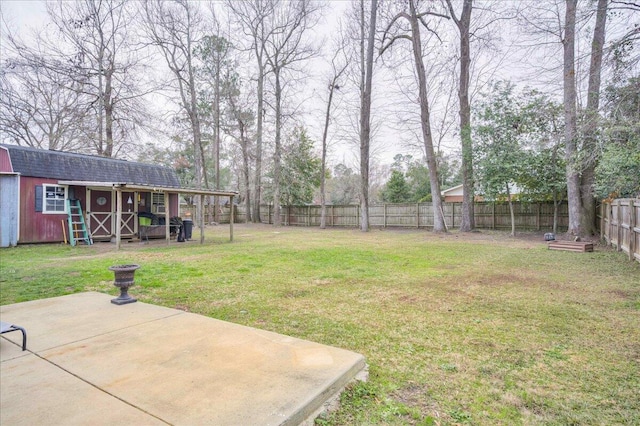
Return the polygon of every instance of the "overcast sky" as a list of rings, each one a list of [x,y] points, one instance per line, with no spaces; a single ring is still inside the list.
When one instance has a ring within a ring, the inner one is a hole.
[[[546,57],[540,56],[540,60],[532,59],[543,52],[541,48],[525,52],[522,48],[514,49],[514,42],[528,43],[515,19],[497,22],[493,26],[493,49],[487,49],[482,58],[475,63],[476,70],[483,69],[483,80],[509,78],[524,85],[546,88],[551,95],[561,96],[561,70],[556,68],[561,64],[562,58],[557,41],[546,46],[545,51]],[[417,125],[413,131],[402,131],[409,127],[404,120],[403,114],[415,117],[418,110],[418,106],[412,106],[408,99],[415,96],[410,92],[402,94],[399,85],[391,79],[391,71],[381,66],[377,72],[377,84],[374,88],[374,111],[380,129],[374,147],[374,155],[381,163],[390,163],[394,155],[400,153],[421,156],[419,148],[422,143]],[[304,88],[306,123],[314,140],[320,141],[327,85],[321,77],[325,61],[319,58],[310,68],[310,74]],[[0,0],[0,10],[4,19],[24,37],[29,27],[41,27],[48,22],[44,2],[40,0]],[[442,112],[447,101],[457,102],[455,92],[456,79],[449,69],[446,76],[440,75],[434,76],[447,85],[448,95],[438,94],[432,105],[434,115],[433,130],[435,137],[439,136],[438,114]],[[357,151],[356,146],[338,138],[332,150],[332,164],[344,162],[353,167],[357,164]],[[332,0],[328,2],[331,12],[324,16],[321,27],[317,31],[327,38],[334,30],[335,24],[349,2]],[[449,152],[458,151],[457,129],[453,128],[442,139],[442,149]],[[457,47],[457,38],[454,33],[433,51],[453,52]],[[639,21],[636,13],[616,17],[619,30]],[[411,61],[407,61],[408,67],[404,69],[396,68],[394,77],[401,76],[413,78]],[[550,1],[529,2],[523,1],[514,4],[529,5],[552,5]],[[578,29],[587,41],[591,27],[586,25]],[[588,43],[581,43],[577,57],[588,53]],[[451,109],[449,113],[450,120],[457,121],[457,109]],[[486,85],[476,84],[475,91],[486,89]],[[443,31],[452,31],[451,27],[443,26]],[[490,5],[486,2],[479,2],[480,7]],[[508,3],[492,3],[502,5]]]

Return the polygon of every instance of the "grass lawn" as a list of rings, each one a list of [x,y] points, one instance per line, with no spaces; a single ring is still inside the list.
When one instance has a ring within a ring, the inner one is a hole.
[[[548,251],[541,235],[513,239],[499,233],[435,235],[422,230],[373,230],[367,234],[359,231],[236,225],[234,244],[228,242],[228,226],[209,228],[206,244],[126,244],[119,253],[112,244],[73,247],[58,245],[23,246],[0,250],[0,305],[91,290],[118,295],[109,266],[120,263],[137,263],[141,265],[130,293],[141,301],[171,307],[352,350],[364,354],[370,367],[370,381],[352,386],[342,397],[342,409],[316,422],[323,425],[428,424],[640,424],[640,264],[629,262],[624,255],[598,246],[593,254]]]

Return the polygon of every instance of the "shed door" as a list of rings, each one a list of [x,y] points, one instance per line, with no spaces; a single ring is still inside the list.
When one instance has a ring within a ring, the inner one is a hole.
[[[19,203],[19,176],[15,175],[0,175],[0,212],[2,212],[0,215],[0,247],[16,246],[18,237]]]
[[[94,239],[98,238],[110,238],[113,234],[113,221],[114,215],[113,213],[112,192],[110,191],[91,190],[90,201],[89,227],[91,234]]]
[[[122,192],[122,203],[121,210],[122,208],[121,237],[131,237],[135,235],[137,231],[137,193],[133,192]]]

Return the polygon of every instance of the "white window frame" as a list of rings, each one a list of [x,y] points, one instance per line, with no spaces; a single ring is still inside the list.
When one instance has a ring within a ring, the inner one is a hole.
[[[166,202],[164,193],[152,192],[151,195],[151,212],[155,214],[164,214],[166,210],[165,211],[166,206],[165,202]]]
[[[63,185],[51,184],[46,183],[42,185],[43,189],[42,210],[42,214],[67,214],[66,200],[68,192],[68,187]],[[52,200],[56,202],[56,206],[59,206],[59,203],[62,203],[62,210],[50,208],[48,201]],[[51,198],[48,196],[50,192],[54,193],[54,197]],[[59,188],[63,190],[63,194],[60,194]]]

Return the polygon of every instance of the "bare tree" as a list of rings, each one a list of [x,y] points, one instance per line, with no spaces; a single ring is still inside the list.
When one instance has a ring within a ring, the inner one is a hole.
[[[250,179],[252,140],[251,133],[255,123],[255,115],[250,106],[253,104],[253,94],[250,93],[243,96],[242,89],[241,79],[235,74],[226,78],[228,86],[224,93],[226,98],[227,108],[227,113],[231,118],[228,132],[237,142],[241,150],[242,164],[241,166],[247,222],[253,221],[251,213],[251,192]]]
[[[634,48],[640,41],[640,25],[638,17],[640,17],[640,2],[636,1],[622,0],[610,0],[609,8],[613,13],[610,18],[619,17],[624,21],[625,29],[622,34],[613,38],[611,45],[617,71],[622,71],[621,68],[632,71],[637,68],[638,63],[640,63],[640,52]]]
[[[38,116],[39,126],[43,124],[44,115],[48,115],[50,147],[94,152],[107,157],[116,156],[143,124],[147,114],[141,99],[146,94],[142,83],[141,72],[144,68],[144,57],[137,52],[130,30],[132,11],[124,0],[109,0],[97,1],[84,0],[73,2],[60,1],[47,3],[47,11],[53,25],[39,30],[30,45],[18,42],[12,36],[7,37],[7,42],[15,48],[14,64],[20,64],[22,94],[31,93],[31,109],[34,117]],[[61,144],[53,139],[53,126],[57,127],[58,137],[68,141]],[[9,80],[18,81],[18,74],[14,72]],[[78,144],[78,140],[85,140],[84,144]]]
[[[578,236],[582,235],[581,220],[580,171],[577,148],[577,118],[576,101],[577,103],[575,68],[575,33],[577,0],[566,0],[566,8],[565,12],[563,46],[564,50],[563,62],[564,102],[565,136],[565,154],[569,215],[568,234]]]
[[[409,11],[401,10],[392,18],[386,28],[380,53],[381,55],[398,40],[405,39],[411,41],[414,63],[418,80],[422,135],[426,153],[433,204],[434,220],[434,232],[447,232],[440,194],[440,185],[438,177],[437,162],[431,130],[429,101],[427,94],[426,72],[422,54],[422,46],[420,28],[422,26],[431,31],[424,16],[431,15],[442,18],[447,18],[447,16],[433,11],[419,12],[416,8],[416,0],[408,0]],[[397,24],[399,20],[405,20],[410,26],[409,34],[403,33],[391,35],[392,28]]]
[[[366,56],[365,53],[365,14],[364,1],[361,0],[360,5],[361,9],[360,24],[360,60],[361,78],[360,82],[361,94],[360,99],[361,103],[360,108],[360,176],[361,180],[360,189],[361,193],[360,200],[360,225],[361,231],[366,232],[369,230],[369,179],[370,157],[371,122],[370,123],[371,107],[373,62],[376,23],[378,0],[371,0],[368,34],[366,37]]]
[[[375,50],[375,29],[370,28],[372,21],[372,2],[367,0],[357,0],[350,3],[345,15],[343,36],[344,42],[344,53],[348,60],[348,65],[344,72],[344,80],[341,85],[341,104],[334,107],[340,108],[340,114],[335,116],[336,138],[343,141],[348,141],[350,145],[349,160],[343,157],[341,161],[349,171],[358,170],[358,173],[351,173],[348,179],[351,185],[358,180],[357,198],[347,197],[360,204],[359,217],[359,227],[366,232],[369,228],[368,206],[371,199],[371,168],[379,150],[384,148],[379,144],[375,144],[375,138],[381,127],[381,120],[375,115],[381,111],[377,104],[374,109],[374,90],[367,91],[367,77],[371,76],[371,87],[377,84],[376,78],[380,75],[373,56],[370,62],[370,74],[367,70],[368,41],[371,35],[372,45]],[[376,1],[375,22],[377,22],[379,12]],[[332,192],[330,198],[335,201],[335,197]],[[361,173],[366,170],[365,176]]]
[[[6,49],[11,51],[11,55],[3,58],[0,76],[0,128],[4,141],[36,148],[67,151],[85,151],[86,147],[81,127],[89,112],[79,84],[64,74],[53,71],[50,67],[44,66],[45,60],[38,50],[39,45],[30,49],[8,34],[6,38]]]
[[[335,51],[331,61],[331,75],[328,87],[329,94],[328,98],[323,131],[322,138],[321,169],[320,186],[320,201],[321,207],[320,226],[321,230],[326,228],[326,192],[325,188],[327,167],[326,163],[328,131],[332,108],[332,104],[334,92],[340,89],[339,80],[345,72],[348,66],[348,60],[345,59],[339,62],[339,57],[345,53],[343,40]]]
[[[176,81],[181,102],[180,106],[188,116],[191,131],[195,162],[195,183],[197,187],[202,187],[204,179],[204,186],[209,187],[204,169],[204,152],[202,140],[200,118],[198,111],[194,49],[201,37],[202,18],[194,5],[186,0],[145,0],[143,6],[145,17],[145,26],[152,43],[158,47]]]
[[[266,57],[266,42],[269,32],[267,25],[267,17],[274,13],[275,0],[255,1],[241,1],[227,0],[226,5],[232,12],[235,18],[239,23],[245,35],[249,36],[251,40],[250,49],[253,53],[258,68],[256,78],[257,89],[256,132],[255,163],[255,173],[253,197],[253,222],[260,223],[260,208],[262,189],[263,134],[264,109],[264,84],[267,70]]]
[[[90,103],[97,116],[97,137],[93,138],[96,153],[108,157],[115,156],[123,140],[116,140],[116,127],[123,134],[131,133],[143,120],[135,120],[144,110],[140,102],[136,102],[145,92],[135,85],[139,78],[133,76],[141,70],[141,60],[133,45],[129,29],[131,18],[131,12],[125,0],[105,0],[99,1],[83,0],[72,2],[60,1],[53,3],[47,3],[48,14],[55,25],[62,40],[55,38],[47,43],[50,59],[47,65],[54,67],[56,72],[66,73],[76,82],[82,83],[82,91],[91,98]],[[72,57],[71,64],[64,62],[70,52]]]
[[[461,146],[462,158],[462,170],[463,190],[462,213],[460,230],[464,232],[472,231],[475,227],[474,210],[473,152],[471,133],[471,111],[469,99],[469,88],[471,59],[470,46],[470,35],[471,17],[473,6],[473,0],[463,0],[463,7],[459,19],[456,15],[451,0],[446,0],[447,5],[452,19],[458,29],[460,37],[460,69],[458,89]]]
[[[213,92],[213,99],[206,99],[202,102],[207,104],[201,108],[212,114],[205,114],[204,124],[208,124],[206,118],[210,116],[211,127],[213,134],[211,146],[211,156],[213,160],[213,184],[215,188],[221,188],[220,175],[222,101],[224,96],[222,91],[226,89],[227,84],[223,80],[224,75],[228,75],[228,68],[230,67],[229,58],[232,47],[230,42],[224,37],[220,36],[219,23],[214,19],[213,26],[216,34],[204,36],[194,50],[201,63],[198,67],[198,76],[202,78],[202,83]],[[213,204],[210,199],[209,206],[214,205],[214,221],[219,223],[220,205],[219,196],[214,196]],[[207,92],[200,87],[200,93]]]
[[[535,69],[542,74],[549,70],[555,76],[562,74],[564,105],[564,133],[567,191],[567,199],[569,207],[569,218],[568,235],[583,236],[592,234],[595,223],[595,205],[593,197],[593,171],[598,159],[598,151],[595,147],[597,135],[597,123],[603,48],[605,32],[607,2],[598,2],[591,51],[587,92],[587,107],[580,128],[585,137],[581,137],[578,131],[578,90],[582,85],[579,72],[582,68],[582,59],[589,55],[575,55],[579,45],[582,25],[586,24],[593,15],[591,9],[579,14],[577,1],[567,0],[543,4],[522,14],[530,33],[536,36],[528,53],[539,56],[541,51],[546,54],[545,66],[540,65]],[[561,67],[553,62],[553,57],[559,57],[553,50],[561,45],[563,50]],[[562,43],[548,43],[551,38]],[[562,15],[564,5],[564,18]]]
[[[274,165],[273,185],[274,189],[273,202],[274,226],[281,226],[280,209],[280,191],[282,150],[283,102],[284,90],[287,84],[290,72],[295,71],[295,66],[309,59],[316,54],[316,50],[306,39],[307,30],[313,27],[312,16],[319,10],[317,4],[315,5],[308,0],[300,0],[295,2],[283,1],[278,2],[272,14],[267,17],[269,30],[265,45],[265,57],[269,72],[273,76],[274,92],[274,102],[273,106],[275,118]]]
[[[595,156],[597,140],[598,118],[603,53],[605,41],[605,31],[607,15],[607,7],[609,0],[598,0],[595,24],[591,48],[587,100],[585,115],[585,123],[583,131],[584,139],[582,151],[593,155],[583,155],[583,162],[580,188],[582,212],[581,218],[582,222],[581,228],[586,235],[595,235],[595,200],[594,193],[596,160]]]

